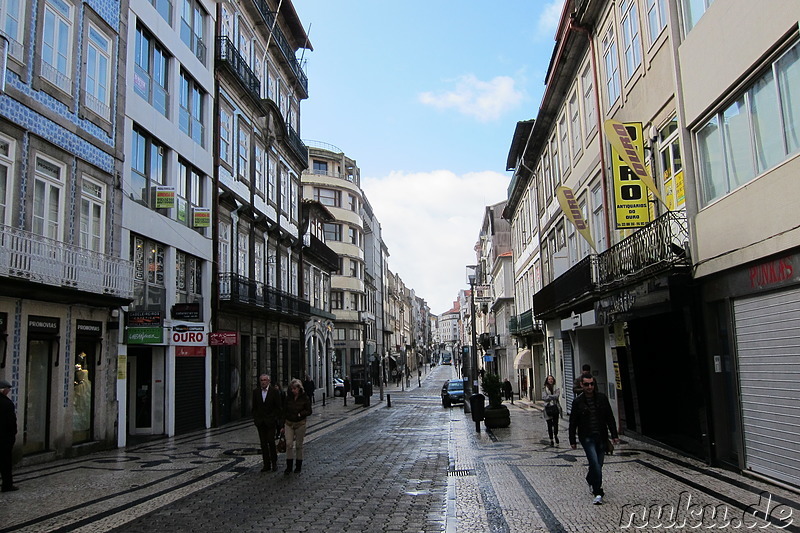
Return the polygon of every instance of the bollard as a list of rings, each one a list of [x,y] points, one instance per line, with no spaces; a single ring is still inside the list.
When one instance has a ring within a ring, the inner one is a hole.
[[[346,391],[343,395],[344,401],[344,406],[347,406],[347,393]]]
[[[323,408],[326,404],[326,394],[327,393],[323,392],[322,397],[322,402]]]
[[[391,406],[391,395],[389,394],[386,395],[387,401],[387,407],[390,408]]]

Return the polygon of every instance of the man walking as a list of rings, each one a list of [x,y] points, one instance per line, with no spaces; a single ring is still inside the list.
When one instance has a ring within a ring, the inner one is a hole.
[[[0,380],[0,475],[2,478],[2,492],[15,491],[19,488],[13,485],[12,470],[12,455],[17,429],[17,421],[13,401],[7,397],[12,387],[11,383],[5,380]]]
[[[259,378],[260,388],[256,388],[253,392],[252,403],[252,416],[258,431],[261,446],[263,461],[262,473],[270,470],[277,471],[277,452],[275,440],[275,432],[279,422],[282,426],[282,403],[280,393],[276,387],[270,385],[270,375],[262,374]]]
[[[589,463],[589,467],[586,479],[591,487],[595,505],[601,505],[604,494],[602,483],[602,468],[606,451],[606,444],[609,431],[614,444],[619,444],[619,439],[614,416],[608,398],[603,394],[596,391],[596,384],[592,376],[584,374],[581,378],[581,385],[583,392],[573,402],[569,422],[569,439],[572,449],[576,449],[576,431]]]

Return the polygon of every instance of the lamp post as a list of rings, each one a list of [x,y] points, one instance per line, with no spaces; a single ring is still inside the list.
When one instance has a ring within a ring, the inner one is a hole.
[[[477,350],[477,344],[475,324],[476,317],[475,304],[475,285],[477,273],[477,265],[467,265],[467,277],[470,287],[471,292],[470,297],[471,329],[471,338],[470,373],[470,390],[464,393],[467,396],[478,392],[478,373]]]

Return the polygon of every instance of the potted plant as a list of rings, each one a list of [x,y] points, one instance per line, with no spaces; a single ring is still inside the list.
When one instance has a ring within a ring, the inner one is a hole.
[[[482,389],[488,398],[489,404],[485,410],[484,419],[484,423],[487,428],[504,428],[510,426],[510,414],[508,408],[502,404],[502,382],[497,374],[486,373],[482,381]]]

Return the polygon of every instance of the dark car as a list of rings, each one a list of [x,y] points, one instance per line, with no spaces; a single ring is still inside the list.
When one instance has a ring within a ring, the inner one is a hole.
[[[464,386],[464,380],[449,380],[443,385],[441,393],[443,407],[449,407],[454,403],[464,403],[465,399]]]

